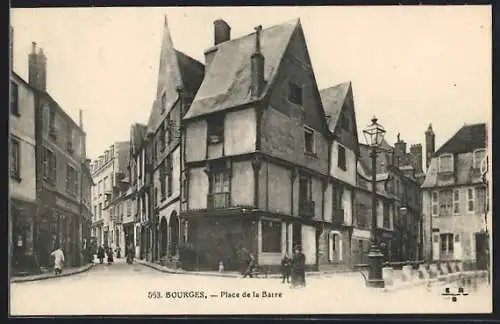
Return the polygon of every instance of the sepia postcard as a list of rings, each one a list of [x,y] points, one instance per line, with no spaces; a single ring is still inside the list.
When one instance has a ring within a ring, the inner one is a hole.
[[[345,6],[269,7],[106,7],[11,9],[10,41],[9,202],[9,304],[11,316],[102,315],[199,315],[431,313],[492,313],[491,141],[492,127],[492,6]]]

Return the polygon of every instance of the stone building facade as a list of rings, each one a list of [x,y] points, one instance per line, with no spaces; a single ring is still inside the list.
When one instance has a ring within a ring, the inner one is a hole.
[[[67,266],[79,265],[82,261],[81,256],[82,239],[88,226],[90,219],[91,212],[89,208],[91,179],[89,177],[89,162],[86,157],[85,136],[82,121],[82,114],[80,110],[80,120],[78,124],[63,110],[56,101],[47,91],[47,59],[41,48],[37,49],[36,43],[32,43],[32,51],[28,56],[29,70],[28,84],[34,91],[34,103],[35,157],[36,163],[34,168],[35,176],[25,181],[33,181],[36,185],[37,208],[33,232],[34,259],[37,266],[46,267],[50,265],[50,252],[60,245],[65,253]]]
[[[109,247],[116,249],[117,247],[124,248],[120,243],[121,231],[123,231],[120,220],[110,215],[111,209],[107,208],[109,204],[120,191],[121,183],[127,175],[127,169],[129,158],[129,141],[117,142],[113,144],[91,164],[91,172],[94,185],[92,188],[92,207],[93,211],[92,234],[97,240],[97,244]]]
[[[486,268],[487,258],[488,240],[485,221],[488,214],[489,196],[489,187],[483,181],[483,171],[487,169],[487,151],[489,147],[487,140],[487,124],[482,124],[465,125],[440,148],[433,153],[434,132],[428,131],[428,144],[431,149],[429,165],[425,179],[422,185],[423,196],[424,229],[425,255],[427,260],[461,260],[468,266]]]
[[[37,202],[36,170],[35,107],[35,99],[36,93],[28,83],[12,70],[10,82],[9,146],[10,150],[9,158],[9,172],[10,176],[9,187],[9,193],[10,217],[9,222],[10,252],[14,272],[33,271],[37,267],[34,257],[35,253],[34,242],[36,222]]]

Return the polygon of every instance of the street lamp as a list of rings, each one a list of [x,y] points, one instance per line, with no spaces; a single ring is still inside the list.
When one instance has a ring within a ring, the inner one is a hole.
[[[367,144],[371,147],[372,169],[372,207],[371,238],[371,243],[370,250],[368,254],[369,264],[369,275],[366,283],[367,287],[384,288],[384,281],[382,277],[382,260],[383,256],[379,249],[377,241],[377,220],[376,187],[376,164],[377,150],[381,145],[386,131],[382,126],[377,123],[377,118],[373,117],[371,121],[372,123],[363,131]]]

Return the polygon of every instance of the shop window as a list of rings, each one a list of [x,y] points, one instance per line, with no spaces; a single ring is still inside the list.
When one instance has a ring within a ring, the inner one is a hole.
[[[275,253],[281,253],[282,223],[278,221],[262,220],[261,225],[262,223],[262,252]]]

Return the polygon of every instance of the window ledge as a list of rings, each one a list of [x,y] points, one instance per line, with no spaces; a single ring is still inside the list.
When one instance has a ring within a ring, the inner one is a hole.
[[[22,180],[22,179],[19,174],[11,174],[11,178],[18,182],[21,182]]]
[[[318,157],[317,153],[306,151],[304,151],[304,154],[307,156],[315,158],[319,158]]]

